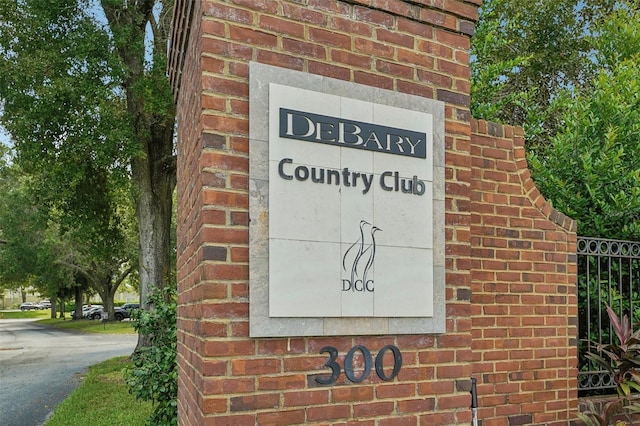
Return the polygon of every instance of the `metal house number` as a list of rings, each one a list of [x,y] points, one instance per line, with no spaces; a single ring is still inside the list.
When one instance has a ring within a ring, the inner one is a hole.
[[[344,369],[345,375],[351,382],[358,383],[363,381],[369,376],[372,366],[373,358],[369,349],[361,345],[356,345],[348,351],[344,361]],[[380,350],[375,358],[375,370],[377,375],[381,380],[390,381],[394,379],[398,374],[402,365],[402,357],[399,349],[393,345],[387,345]],[[330,346],[326,346],[321,349],[319,353],[326,353],[330,356],[324,366],[331,369],[331,375],[324,377],[317,377],[316,382],[323,385],[328,385],[334,383],[340,374],[341,368],[337,361],[338,353],[337,348]],[[386,351],[392,351],[394,363],[393,369],[389,375],[385,374],[383,363],[384,355]],[[363,371],[358,375],[354,372],[353,365],[353,357],[358,350],[362,354],[364,363]]]

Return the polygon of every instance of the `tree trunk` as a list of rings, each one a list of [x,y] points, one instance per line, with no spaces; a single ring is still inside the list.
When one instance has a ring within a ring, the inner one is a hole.
[[[74,290],[75,290],[75,319],[78,320],[84,319],[82,317],[83,295],[82,289],[78,286],[76,286]]]
[[[64,298],[59,298],[60,312],[59,317],[63,319],[67,319],[65,317],[65,303]]]
[[[51,299],[50,297],[51,303],[51,310],[50,317],[51,319],[55,319],[57,314],[57,302],[56,298],[52,297]]]
[[[103,311],[106,311],[108,314],[108,321],[113,321],[114,319],[114,297],[113,292],[109,291],[105,293],[105,297],[103,297]]]
[[[96,289],[102,301],[103,307],[103,311],[108,312],[108,321],[114,321],[114,298],[117,287],[113,285],[110,277],[107,277],[100,285],[98,289]]]
[[[138,160],[132,166],[132,175],[139,183],[137,187],[143,189],[139,193],[136,202],[136,208],[139,232],[139,269],[140,297],[141,309],[150,310],[149,297],[152,292],[162,289],[171,282],[171,227],[173,192],[175,185],[175,170],[167,171],[158,170],[154,172],[149,170],[149,161]],[[140,333],[137,348],[148,345],[146,337]]]
[[[166,47],[170,29],[169,19],[173,1],[153,2],[155,1],[131,2],[125,7],[103,0],[101,2],[112,32],[124,35],[116,43],[116,51],[129,72],[123,82],[127,111],[130,117],[135,140],[139,145],[141,153],[131,158],[132,185],[135,192],[136,213],[138,224],[140,300],[142,309],[149,310],[149,297],[152,292],[163,288],[171,282],[171,226],[173,193],[176,183],[176,159],[174,153],[174,144],[175,107],[169,82],[164,71],[166,64]],[[153,7],[159,4],[163,7],[158,16],[166,18],[166,23],[161,18],[159,26],[152,25],[154,68],[145,71],[145,41],[148,22],[155,22]],[[148,339],[140,334],[137,349],[148,344]],[[153,81],[153,94],[140,90]],[[156,105],[150,109],[149,104]]]

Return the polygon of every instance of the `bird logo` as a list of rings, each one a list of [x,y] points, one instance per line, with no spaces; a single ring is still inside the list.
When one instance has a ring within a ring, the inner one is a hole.
[[[359,226],[360,238],[351,244],[346,250],[342,260],[342,268],[348,278],[342,279],[342,291],[355,291],[360,292],[365,291],[374,292],[374,284],[373,279],[369,279],[370,274],[375,258],[376,248],[375,233],[382,230],[375,226],[365,220],[361,220]]]

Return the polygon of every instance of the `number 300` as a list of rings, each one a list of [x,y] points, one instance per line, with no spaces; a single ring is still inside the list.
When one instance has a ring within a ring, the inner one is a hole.
[[[365,346],[357,345],[350,349],[345,357],[344,364],[344,368],[345,376],[352,382],[357,383],[361,382],[367,378],[371,370],[373,357],[370,352]],[[393,345],[387,345],[380,350],[375,358],[375,370],[378,377],[385,381],[392,381],[398,374],[402,365],[402,357],[399,349]],[[337,361],[338,353],[337,348],[330,346],[321,348],[320,353],[327,353],[330,359],[323,365],[331,369],[331,374],[326,377],[317,377],[316,382],[323,385],[331,384],[335,382],[340,374],[341,368]],[[354,354],[359,350],[363,356],[364,366],[363,371],[358,375],[354,372],[353,365],[353,360]],[[387,375],[384,370],[383,361],[384,355],[386,351],[391,351],[393,355],[394,365],[390,375]]]

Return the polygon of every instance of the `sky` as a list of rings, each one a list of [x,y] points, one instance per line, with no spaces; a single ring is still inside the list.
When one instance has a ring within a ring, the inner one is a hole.
[[[11,146],[11,140],[10,136],[6,130],[1,126],[0,127],[0,144]]]

